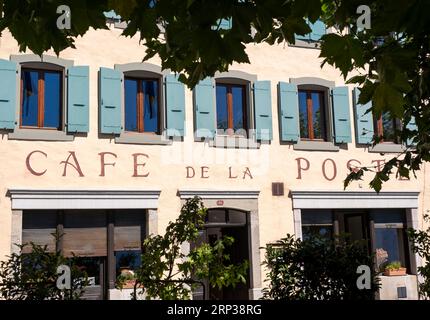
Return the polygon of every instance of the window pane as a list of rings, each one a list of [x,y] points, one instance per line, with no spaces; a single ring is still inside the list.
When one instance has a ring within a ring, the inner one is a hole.
[[[312,118],[313,124],[314,138],[317,139],[324,139],[324,126],[323,107],[321,104],[322,100],[321,98],[322,94],[318,92],[313,92],[312,94],[311,92],[312,104]]]
[[[302,238],[303,240],[307,240],[312,237],[319,236],[327,239],[331,239],[333,234],[333,227],[331,226],[303,226],[302,229]]]
[[[137,88],[138,84],[137,80],[125,79],[125,131],[137,131]]]
[[[232,87],[233,103],[233,124],[234,128],[233,128],[235,131],[239,129],[246,129],[244,126],[244,104],[245,102],[243,98],[244,91],[244,87]]]
[[[146,80],[142,81],[144,96],[144,132],[158,132],[158,80]]]
[[[299,111],[300,131],[300,137],[303,138],[309,138],[308,125],[307,104],[307,96],[306,92],[300,91],[299,92]]]
[[[405,259],[403,241],[403,229],[397,228],[376,228],[375,231],[376,253],[377,267],[381,267],[386,264],[395,261],[400,261],[403,267],[405,267]]]
[[[382,114],[382,118],[383,134],[384,141],[395,141],[395,130],[394,121],[395,120],[391,119],[390,114],[386,112]]]
[[[44,72],[45,83],[44,104],[44,127],[51,128],[55,128],[60,129],[61,127],[61,74],[58,72]]]
[[[398,209],[373,209],[375,210],[371,210],[370,215],[371,219],[376,223],[405,223],[405,214],[404,210]]]
[[[302,217],[302,224],[331,224],[333,223],[332,212],[331,210],[302,210],[301,219]]]
[[[38,126],[38,71],[31,71],[23,70],[22,73],[22,126]]]
[[[228,128],[228,121],[227,100],[227,87],[222,85],[217,85],[216,88],[216,96],[217,118],[217,129],[227,130]]]

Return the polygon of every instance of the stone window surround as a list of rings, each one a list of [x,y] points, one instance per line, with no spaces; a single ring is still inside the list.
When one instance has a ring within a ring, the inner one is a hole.
[[[17,87],[16,98],[17,103],[16,112],[16,119],[18,119],[16,126],[13,132],[8,133],[8,139],[12,140],[63,141],[73,141],[75,135],[67,134],[66,130],[67,116],[67,76],[65,70],[74,65],[74,61],[58,58],[54,56],[44,55],[40,56],[32,54],[10,55],[10,61],[15,61],[18,65],[18,71],[16,87]],[[21,103],[21,65],[41,69],[48,67],[50,69],[57,69],[63,71],[63,84],[62,93],[63,97],[62,102],[63,102],[62,117],[63,129],[60,131],[56,130],[36,129],[20,129],[21,109],[20,107]]]
[[[296,143],[292,145],[294,150],[313,151],[329,151],[334,152],[339,151],[339,147],[332,142],[334,134],[333,132],[332,113],[332,108],[329,107],[332,105],[331,91],[335,86],[335,82],[316,77],[301,77],[297,78],[290,78],[290,83],[296,84],[300,90],[300,87],[312,90],[312,89],[316,89],[328,91],[327,92],[325,101],[326,105],[326,121],[327,141],[322,141],[300,140]]]
[[[125,112],[124,83],[124,76],[133,76],[139,78],[143,78],[147,77],[158,78],[159,82],[160,120],[161,125],[160,129],[161,133],[166,127],[166,115],[164,95],[165,95],[164,88],[163,77],[170,74],[170,70],[162,70],[161,67],[150,63],[142,62],[144,63],[136,62],[138,63],[115,64],[114,69],[123,73],[122,79],[121,102],[122,128],[125,128],[125,120],[124,116]],[[168,145],[172,144],[172,140],[167,137],[163,134],[134,133],[126,132],[122,130],[121,134],[115,138],[115,143],[126,144],[140,144],[163,145]]]
[[[208,143],[210,147],[227,148],[233,148],[256,149],[260,148],[261,142],[256,141],[250,134],[254,128],[254,104],[252,92],[252,84],[258,80],[257,75],[237,70],[231,70],[226,72],[216,72],[214,76],[215,84],[221,83],[245,85],[247,90],[246,95],[246,100],[248,131],[248,137],[223,135],[217,133],[213,139],[209,139]],[[216,92],[215,94],[215,112],[216,110]]]
[[[12,216],[11,227],[11,253],[18,252],[18,247],[14,244],[22,244],[22,227],[23,211],[30,209],[34,210],[47,209],[59,210],[66,209],[146,209],[146,235],[158,235],[158,201],[161,191],[157,190],[109,190],[87,189],[88,190],[28,189],[13,188],[8,190],[8,195],[11,199]],[[121,294],[120,289],[109,289],[109,299],[117,299]]]
[[[178,192],[182,205],[188,199],[197,196],[201,198],[206,208],[211,209],[220,207],[217,203],[218,200],[223,200],[223,208],[237,209],[248,213],[249,219],[248,231],[250,263],[250,281],[249,298],[252,300],[258,300],[262,295],[261,265],[260,254],[259,218],[258,207],[258,199],[260,191],[256,190],[230,190],[227,188],[220,190],[198,189],[180,189]]]
[[[406,210],[406,227],[411,228],[418,229],[419,225],[418,216],[418,203],[419,191],[381,191],[379,194],[371,191],[330,191],[308,190],[291,190],[291,195],[293,211],[294,227],[296,238],[302,238],[301,209],[379,209],[393,208]],[[416,274],[418,266],[422,265],[421,258],[418,254],[414,254],[409,251],[411,271]]]

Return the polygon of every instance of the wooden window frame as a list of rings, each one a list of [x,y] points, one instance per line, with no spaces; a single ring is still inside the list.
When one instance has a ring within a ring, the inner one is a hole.
[[[226,131],[229,136],[235,135],[234,129],[233,108],[233,100],[232,87],[238,87],[242,88],[242,102],[243,124],[243,130],[247,131],[249,130],[248,121],[248,107],[247,109],[248,104],[246,91],[248,86],[244,84],[238,84],[219,82],[221,83],[216,83],[216,86],[222,86],[227,88],[227,113],[228,123]],[[218,118],[217,121],[218,123]]]
[[[298,92],[302,92],[306,93],[306,100],[307,112],[306,114],[307,118],[307,122],[308,138],[300,138],[300,140],[307,141],[328,141],[327,127],[327,119],[326,114],[327,114],[325,98],[326,92],[322,90],[299,89]],[[321,122],[322,122],[324,126],[322,132],[322,138],[315,138],[314,135],[313,125],[313,121],[309,121],[310,118],[312,120],[313,105],[312,100],[312,93],[318,93],[320,102],[320,110],[322,110],[321,118]],[[299,116],[300,118],[300,113]]]
[[[374,124],[375,132],[377,137],[381,137],[381,139],[378,143],[395,144],[399,144],[397,135],[395,135],[394,140],[384,140],[383,138],[384,130],[383,126],[382,113],[379,117],[374,119]],[[395,133],[399,126],[397,119],[391,119],[393,126],[394,131]]]
[[[64,99],[63,84],[64,75],[63,71],[58,70],[54,69],[40,69],[34,68],[22,67],[21,71],[20,88],[20,124],[19,129],[38,129],[49,130],[62,131],[64,126],[63,123],[63,97]],[[60,76],[60,126],[57,128],[44,126],[45,94],[45,72],[58,73]],[[22,75],[24,71],[27,72],[38,72],[38,117],[37,126],[23,126],[23,107],[24,91],[23,84],[24,86]]]
[[[138,134],[159,135],[161,131],[161,109],[160,105],[161,87],[161,82],[159,78],[141,78],[125,76],[124,80],[130,80],[137,81],[137,88],[136,105],[137,111],[136,109],[137,125],[137,131],[130,131],[124,130],[125,132],[133,134]],[[157,81],[158,85],[157,104],[157,130],[154,132],[144,132],[144,119],[143,117],[145,109],[144,96],[143,86],[142,85],[143,81]],[[125,118],[125,105],[126,101],[125,92],[124,88],[124,120]]]

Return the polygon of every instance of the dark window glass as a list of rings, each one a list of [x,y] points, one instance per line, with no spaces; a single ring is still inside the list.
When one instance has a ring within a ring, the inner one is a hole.
[[[302,221],[302,238],[305,240],[311,238],[309,237],[318,236],[323,237],[329,239],[333,237],[333,216],[331,210],[303,210],[301,215]]]
[[[125,79],[125,131],[137,131],[137,105],[138,85],[138,81],[130,79]]]
[[[232,129],[235,131],[242,129],[246,129],[246,114],[245,110],[246,106],[245,95],[245,86],[241,85],[217,84],[216,89],[216,97],[217,119],[217,129],[225,130]]]
[[[303,240],[307,240],[311,238],[316,236],[325,238],[330,240],[333,236],[333,228],[330,224],[330,226],[320,225],[308,226],[304,225],[303,227],[302,225],[302,238]]]
[[[154,80],[148,80],[146,81],[142,81],[144,96],[144,132],[158,132],[158,81]]]
[[[381,268],[383,266],[388,263],[396,261],[400,261],[403,267],[406,267],[405,262],[405,257],[404,240],[403,235],[405,230],[401,228],[375,228],[376,259],[377,263],[377,267]]]
[[[61,72],[40,70],[29,70],[23,69],[21,77],[22,81],[21,95],[22,99],[21,116],[21,125],[25,127],[52,128],[61,129],[61,122],[62,96],[61,92],[62,88],[62,76]],[[44,99],[40,99],[42,95]]]
[[[325,140],[326,138],[325,128],[324,97],[324,93],[320,91],[301,90],[299,93],[299,114],[300,130],[301,138],[306,139],[315,140]]]
[[[397,127],[397,120],[392,118],[389,112],[384,112],[380,117],[380,118],[375,120],[376,135],[381,138],[382,138],[381,142],[397,142],[397,137],[396,133]]]
[[[44,127],[55,128],[60,128],[61,118],[61,77],[60,73],[56,72],[45,72],[44,76],[45,82],[44,103]]]
[[[228,128],[228,117],[227,96],[227,86],[217,85],[216,88],[216,93],[217,115],[217,127],[218,129],[227,130]]]
[[[159,132],[159,81],[155,79],[135,79],[125,78],[125,130],[127,131],[157,133]]]
[[[308,125],[307,104],[307,98],[306,100],[307,95],[306,92],[300,91],[299,94],[299,108],[300,134],[301,138],[305,138],[308,139],[309,137]]]
[[[22,70],[22,113],[21,117],[23,126],[38,126],[38,102],[39,98],[38,85],[39,73],[36,71],[28,71]]]
[[[398,209],[375,209],[370,211],[370,218],[376,223],[385,223],[389,224],[400,223],[405,223],[405,214],[404,210]]]

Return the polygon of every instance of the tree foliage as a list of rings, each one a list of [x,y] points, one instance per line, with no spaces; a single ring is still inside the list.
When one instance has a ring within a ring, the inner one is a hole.
[[[0,297],[7,300],[79,300],[84,292],[84,288],[87,284],[87,276],[85,272],[79,269],[74,258],[66,258],[58,252],[49,252],[46,246],[37,245],[33,243],[19,245],[19,252],[15,252],[10,255],[7,260],[0,262]],[[62,265],[66,265],[70,267],[71,275],[70,289],[59,289],[57,286],[57,280],[60,276],[57,272],[57,268]],[[30,247],[29,253],[23,253],[23,247]]]
[[[426,299],[430,299],[430,227],[425,230],[420,230],[408,229],[407,234],[412,246],[414,252],[419,254],[419,255],[423,260],[424,264],[418,267],[418,272],[422,277],[423,281],[419,283],[419,291],[421,296]],[[427,215],[423,217],[426,222],[430,221],[430,217]]]
[[[362,243],[349,241],[344,237],[333,239],[328,239],[315,236],[305,240],[295,239],[291,234],[273,244],[266,245],[265,260],[263,264],[267,267],[266,279],[268,286],[263,290],[265,299],[284,300],[373,300],[379,287],[379,283],[373,265],[373,258]],[[370,289],[359,289],[357,285],[358,274],[357,267],[361,265],[369,266],[371,270]]]
[[[359,103],[373,102],[372,112],[377,116],[386,111],[391,117],[402,120],[403,126],[397,133],[401,142],[411,141],[417,146],[407,150],[386,163],[383,170],[371,167],[358,168],[345,180],[345,187],[353,180],[362,179],[366,172],[375,172],[370,187],[379,192],[383,183],[394,175],[405,178],[419,170],[422,163],[430,160],[430,123],[426,120],[430,117],[429,98],[430,20],[427,16],[430,9],[430,2],[426,0],[305,0],[260,0],[140,0],[45,0],[1,0],[0,7],[3,16],[0,20],[0,32],[7,28],[18,42],[21,50],[30,49],[38,55],[51,48],[58,53],[68,47],[74,47],[74,40],[91,28],[106,28],[103,12],[112,9],[129,23],[123,32],[124,36],[138,36],[146,50],[144,61],[156,55],[160,57],[163,69],[169,69],[180,74],[180,80],[192,88],[198,81],[219,71],[226,71],[232,63],[250,63],[245,46],[255,43],[295,43],[295,34],[302,35],[311,32],[308,23],[321,19],[333,32],[321,37],[321,52],[322,64],[329,64],[337,68],[346,79],[362,88]],[[56,26],[56,8],[60,5],[67,5],[71,7],[72,21],[72,30],[59,30]],[[357,7],[367,5],[371,10],[371,29],[360,29],[357,25]],[[228,29],[220,27],[220,19],[231,19],[232,27]],[[417,130],[409,130],[406,126],[413,116],[417,125]],[[381,138],[375,137],[374,144]]]
[[[231,286],[235,286],[240,283],[246,283],[246,276],[249,262],[245,261],[239,264],[229,264],[230,257],[224,250],[233,244],[234,239],[230,237],[224,237],[212,245],[207,243],[197,243],[199,236],[199,231],[203,228],[207,211],[200,198],[196,197],[186,201],[182,208],[179,216],[175,222],[169,222],[164,235],[153,235],[146,238],[143,244],[142,262],[140,267],[136,272],[136,280],[134,292],[134,299],[144,295],[148,299],[161,299],[166,300],[191,298],[191,292],[207,279],[211,287],[221,288]],[[184,251],[184,246],[193,243],[197,244],[188,252]]]

